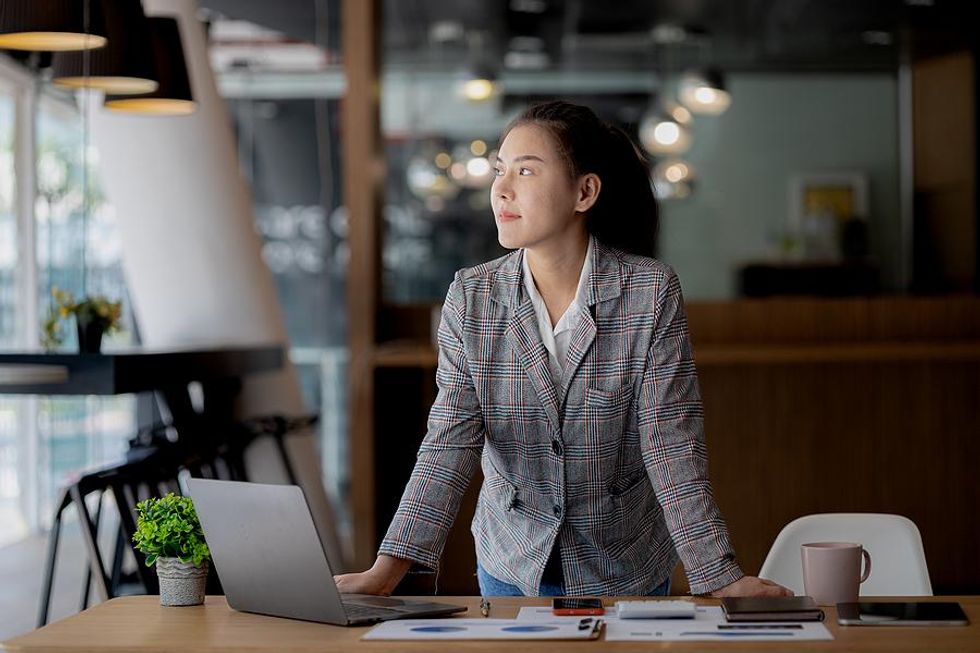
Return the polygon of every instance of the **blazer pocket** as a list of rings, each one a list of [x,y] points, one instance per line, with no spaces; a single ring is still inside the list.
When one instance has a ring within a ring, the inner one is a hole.
[[[497,468],[491,459],[487,458],[484,467],[484,481],[483,492],[488,500],[494,504],[503,507],[509,511],[517,507],[519,499],[518,487],[508,480]]]
[[[622,476],[611,483],[608,489],[610,494],[615,497],[620,497],[641,486],[643,482],[648,480],[648,474],[645,468],[630,472],[626,475]]]
[[[632,383],[611,391],[592,387],[586,387],[586,406],[590,409],[600,412],[621,412],[624,405],[628,406],[632,396]]]

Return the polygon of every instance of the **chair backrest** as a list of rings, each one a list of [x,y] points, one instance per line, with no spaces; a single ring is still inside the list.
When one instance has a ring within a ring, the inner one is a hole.
[[[158,582],[155,572],[144,565],[145,558],[135,547],[131,540],[136,530],[136,504],[143,499],[160,497],[169,492],[181,493],[178,477],[181,468],[179,460],[165,452],[156,452],[137,460],[103,468],[80,477],[71,488],[75,498],[75,507],[84,528],[92,529],[93,534],[88,543],[90,560],[93,570],[98,566],[108,586],[107,598],[112,598],[116,593],[107,568],[108,557],[99,548],[96,532],[98,525],[84,506],[85,497],[94,494],[104,495],[111,492],[119,518],[120,537],[136,559],[136,575],[148,594],[158,592]],[[119,571],[114,560],[113,577]],[[122,552],[117,548],[117,554]]]
[[[829,513],[810,515],[798,518],[784,527],[775,540],[758,575],[783,585],[800,595],[804,593],[801,551],[800,546],[805,543],[824,541],[839,541],[860,543],[870,554],[872,559],[872,574],[860,588],[861,596],[932,596],[932,589],[920,534],[915,524],[907,518],[899,515],[868,513]]]

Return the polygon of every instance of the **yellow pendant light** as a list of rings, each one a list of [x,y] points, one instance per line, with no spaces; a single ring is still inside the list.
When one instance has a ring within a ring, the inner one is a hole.
[[[103,47],[107,42],[101,17],[92,11],[87,17],[89,0],[4,0],[0,5],[0,49],[35,51],[66,51],[91,49]]]
[[[159,84],[155,91],[141,96],[121,95],[107,95],[104,104],[107,109],[118,112],[151,115],[186,115],[194,112],[197,106],[193,99],[177,18],[153,16],[148,18],[150,33],[150,42],[153,50],[155,70],[155,78]]]
[[[99,13],[104,21],[108,42],[105,47],[89,52],[63,52],[55,54],[52,65],[52,83],[69,88],[92,88],[115,94],[140,94],[154,92],[159,85],[155,77],[153,51],[150,42],[150,28],[140,0],[91,0],[93,15]]]

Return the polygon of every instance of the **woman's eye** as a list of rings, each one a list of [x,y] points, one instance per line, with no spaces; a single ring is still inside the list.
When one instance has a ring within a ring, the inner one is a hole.
[[[519,173],[520,175],[525,176],[532,174],[532,172],[529,168],[523,167],[519,169]]]
[[[494,168],[494,175],[499,177],[503,175],[503,171],[499,168]]]

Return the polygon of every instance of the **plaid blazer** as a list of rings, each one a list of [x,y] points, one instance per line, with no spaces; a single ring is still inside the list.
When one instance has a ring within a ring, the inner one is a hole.
[[[472,526],[479,562],[494,577],[517,586],[527,595],[536,596],[552,546],[559,543],[566,591],[570,595],[644,595],[669,577],[678,557],[683,561],[693,594],[707,593],[741,578],[725,524],[711,493],[703,428],[703,412],[679,281],[672,268],[653,259],[628,254],[596,243],[588,301],[569,348],[569,356],[560,388],[553,382],[532,304],[522,284],[521,250],[456,274],[446,297],[439,332],[438,392],[413,472],[379,552],[437,568],[445,540],[478,463],[485,474]]]

